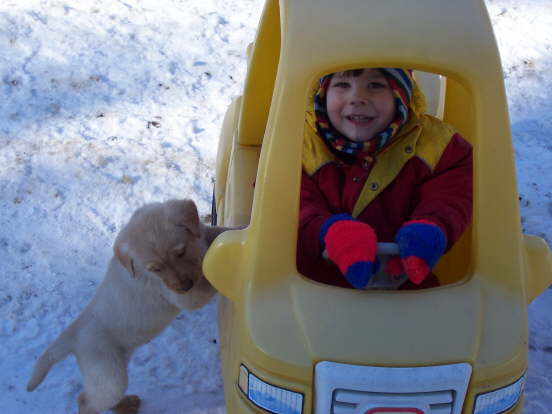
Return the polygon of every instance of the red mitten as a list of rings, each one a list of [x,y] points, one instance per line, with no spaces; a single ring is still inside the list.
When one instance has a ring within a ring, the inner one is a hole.
[[[339,214],[331,217],[325,222],[321,229],[320,235],[322,243],[325,246],[328,257],[336,264],[349,283],[354,287],[358,289],[364,288],[368,283],[370,279],[377,271],[376,248],[377,240],[376,235],[372,227],[365,223],[361,222],[346,214]]]

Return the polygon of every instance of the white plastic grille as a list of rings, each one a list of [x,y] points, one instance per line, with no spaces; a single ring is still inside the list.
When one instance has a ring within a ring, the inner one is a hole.
[[[472,369],[470,364],[464,363],[418,367],[384,367],[353,365],[321,360],[315,367],[315,414],[355,414],[393,412],[409,414],[461,414]]]
[[[419,393],[377,393],[338,389],[333,392],[332,407],[331,414],[350,414],[357,413],[360,407],[377,405],[390,407],[394,406],[427,407],[429,410],[424,410],[428,414],[453,414],[454,390]]]

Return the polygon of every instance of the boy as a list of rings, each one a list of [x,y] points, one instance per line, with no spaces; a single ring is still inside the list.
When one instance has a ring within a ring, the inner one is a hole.
[[[443,253],[453,245],[470,223],[472,210],[472,147],[449,125],[426,114],[424,99],[409,70],[394,68],[361,69],[335,73],[321,78],[319,89],[314,98],[314,114],[308,111],[304,142],[297,268],[301,273],[317,281],[338,286],[360,288],[412,289],[438,286],[438,281],[431,271]],[[398,243],[401,257],[393,257],[387,264],[384,275],[378,273],[376,246],[377,241]],[[322,258],[325,250],[328,260]]]

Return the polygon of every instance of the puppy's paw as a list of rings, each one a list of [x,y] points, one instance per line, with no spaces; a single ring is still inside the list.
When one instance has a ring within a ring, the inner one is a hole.
[[[112,412],[116,414],[137,414],[140,406],[141,402],[140,398],[136,395],[127,395],[114,407],[112,408]]]

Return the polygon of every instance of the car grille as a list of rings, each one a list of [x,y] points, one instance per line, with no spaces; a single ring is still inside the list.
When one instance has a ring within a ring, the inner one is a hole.
[[[417,367],[384,367],[353,365],[321,360],[315,367],[315,414],[343,414],[376,413],[433,414],[461,414],[472,370],[470,363],[463,363]]]
[[[367,406],[373,403],[382,406],[401,406],[404,401],[404,406],[417,406],[424,405],[430,407],[426,414],[453,414],[454,396],[455,392],[451,390],[447,391],[430,392],[422,393],[384,393],[362,392],[352,390],[336,389],[333,394],[331,414],[348,414],[357,413],[360,406]]]

